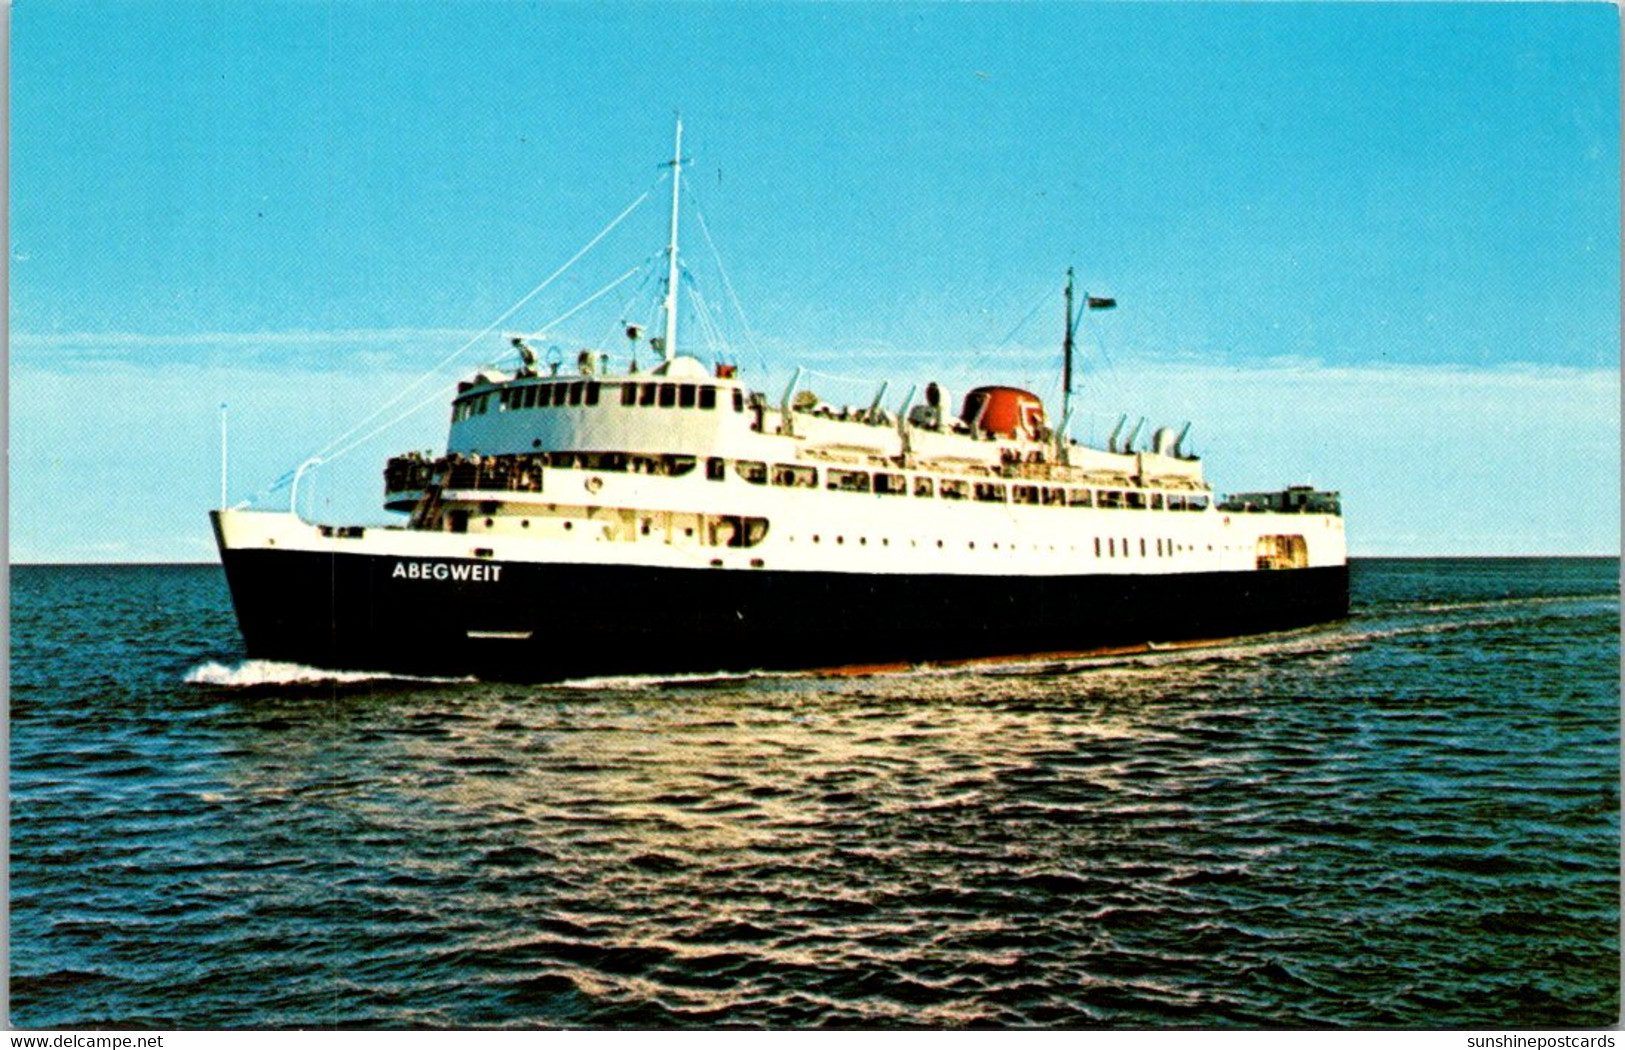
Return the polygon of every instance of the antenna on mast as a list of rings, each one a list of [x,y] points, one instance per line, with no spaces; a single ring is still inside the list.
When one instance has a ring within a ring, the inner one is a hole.
[[[668,248],[668,271],[664,304],[665,322],[661,349],[665,361],[671,361],[675,355],[677,343],[679,193],[680,174],[682,163],[681,147],[682,127],[680,115],[677,113],[674,151],[673,158],[669,163],[672,168],[672,194],[670,214],[670,232]]]
[[[1065,465],[1068,461],[1067,447],[1069,440],[1066,432],[1071,421],[1071,403],[1073,380],[1074,330],[1073,309],[1074,283],[1074,269],[1069,267],[1067,273],[1067,282],[1065,290],[1065,334],[1063,348],[1063,400],[1062,423],[1056,434],[1057,458]]]
[[[1085,292],[1082,310],[1074,311],[1074,268],[1068,267],[1065,293],[1066,321],[1064,344],[1063,385],[1063,410],[1061,432],[1057,434],[1057,455],[1062,463],[1066,463],[1068,438],[1065,432],[1070,421],[1073,378],[1073,363],[1076,331],[1082,322],[1084,314],[1091,310],[1113,309],[1116,305],[1115,298],[1092,296]],[[1115,441],[1116,430],[1111,440]]]

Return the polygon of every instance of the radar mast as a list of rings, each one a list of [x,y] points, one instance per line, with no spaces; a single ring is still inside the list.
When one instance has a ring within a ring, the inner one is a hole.
[[[679,189],[682,162],[681,149],[682,127],[680,113],[676,119],[675,141],[673,159],[669,162],[672,169],[672,191],[670,215],[670,231],[668,247],[668,271],[664,304],[665,323],[661,350],[665,361],[671,361],[675,355],[677,344]]]

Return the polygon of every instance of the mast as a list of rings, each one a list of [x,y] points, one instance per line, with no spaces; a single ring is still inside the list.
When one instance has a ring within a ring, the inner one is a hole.
[[[1065,322],[1063,380],[1063,421],[1070,419],[1073,378],[1074,334],[1074,269],[1069,267],[1067,273],[1067,282],[1065,292]]]
[[[675,357],[677,333],[678,259],[679,189],[681,165],[681,144],[682,126],[679,114],[676,119],[674,154],[670,164],[672,168],[672,193],[670,215],[670,231],[668,249],[668,272],[664,305],[665,321],[662,352],[666,362]]]

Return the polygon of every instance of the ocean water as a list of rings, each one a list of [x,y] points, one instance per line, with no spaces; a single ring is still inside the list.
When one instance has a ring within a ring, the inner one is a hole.
[[[1357,561],[1348,622],[1202,650],[1090,661],[845,678],[776,675],[681,681],[620,680],[537,687],[331,675],[245,661],[217,567],[21,567],[12,570],[10,1021],[19,1026],[677,1027],[681,1026],[1314,1027],[1596,1026],[1619,1020],[1619,561],[1610,560]]]

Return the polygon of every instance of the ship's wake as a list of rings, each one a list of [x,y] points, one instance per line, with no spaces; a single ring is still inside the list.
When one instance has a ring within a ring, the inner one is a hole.
[[[779,672],[757,671],[737,672],[720,670],[711,673],[627,675],[602,676],[567,679],[552,684],[556,688],[587,691],[618,690],[680,689],[685,688],[702,689],[710,687],[735,685],[759,679],[797,676],[800,672]]]
[[[463,683],[476,681],[473,677],[450,678],[408,675],[384,671],[350,670],[336,670],[278,661],[250,659],[234,665],[211,661],[193,668],[183,679],[186,684],[245,689],[282,686],[305,686],[329,684],[346,685],[374,681],[389,681],[443,683]]]

